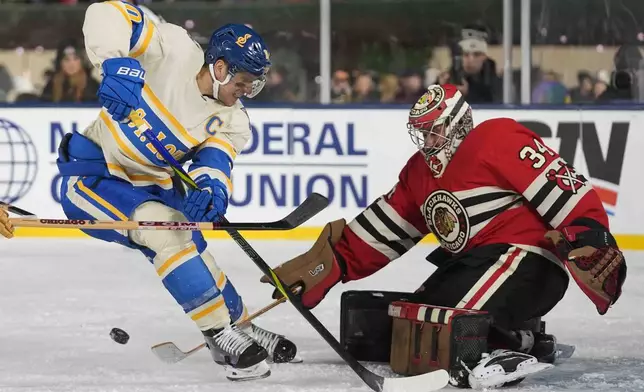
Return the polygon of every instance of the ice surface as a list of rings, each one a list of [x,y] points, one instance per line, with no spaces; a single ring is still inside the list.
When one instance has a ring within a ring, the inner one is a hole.
[[[364,385],[289,304],[283,304],[261,317],[258,324],[265,328],[285,333],[298,345],[305,363],[294,365],[273,365],[271,377],[256,382],[229,383],[220,368],[213,363],[205,350],[178,364],[165,365],[152,355],[149,346],[170,339],[186,350],[202,342],[201,335],[162,286],[152,266],[137,252],[94,240],[18,239],[1,242],[0,277],[0,391],[119,391],[136,392],[140,391],[277,392],[302,391],[369,391]],[[559,340],[577,346],[576,356],[556,368],[506,391],[627,391],[644,390],[644,308],[644,277],[643,254],[628,252],[629,272],[623,297],[604,317],[600,316],[572,282],[565,300],[546,318],[549,332],[556,334]],[[336,337],[339,323],[339,297],[343,289],[415,290],[434,268],[423,259],[431,247],[419,246],[399,261],[366,280],[337,287],[314,312]],[[270,303],[271,287],[259,283],[260,272],[232,241],[219,240],[210,243],[210,250],[243,296],[251,312]],[[309,244],[305,242],[252,241],[258,251],[272,266],[305,250]],[[119,345],[109,338],[111,327],[120,327],[131,335],[128,345]],[[388,376],[387,366],[376,366],[375,371]]]

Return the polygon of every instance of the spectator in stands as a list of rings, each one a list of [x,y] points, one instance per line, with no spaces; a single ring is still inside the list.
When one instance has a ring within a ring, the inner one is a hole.
[[[441,85],[449,83],[451,75],[449,71],[446,71],[442,72],[438,75],[436,80],[436,84],[441,84]]]
[[[578,87],[572,88],[569,92],[571,103],[579,104],[580,103],[590,103],[594,102],[595,98],[594,93],[594,83],[593,79],[590,74],[586,71],[581,70],[577,75],[578,81]]]
[[[74,41],[68,41],[59,46],[56,57],[53,71],[42,93],[41,98],[43,101],[54,102],[94,102],[98,101],[96,94],[99,84],[91,75],[91,67],[85,59],[84,54]]]
[[[400,82],[401,88],[396,98],[396,103],[403,103],[408,104],[416,102],[419,96],[421,96],[426,89],[423,85],[423,80],[420,74],[416,72],[412,71],[407,71],[401,76]]]
[[[380,103],[393,103],[400,89],[399,81],[396,75],[390,74],[385,74],[380,77],[379,87],[380,95]]]
[[[502,80],[497,74],[495,61],[487,56],[488,46],[488,35],[485,28],[481,26],[468,26],[462,30],[458,46],[453,48],[453,59],[449,82],[458,86],[459,91],[464,95],[468,103],[486,103],[501,102]]]
[[[610,74],[605,70],[598,71],[596,81],[593,88],[593,92],[595,100],[596,100],[607,90],[610,83]]]
[[[14,102],[20,102],[24,103],[27,102],[36,103],[40,101],[40,95],[35,86],[32,80],[31,76],[31,72],[29,70],[25,70],[20,74],[14,76],[14,82],[15,86],[12,93],[12,97]]]
[[[352,102],[359,103],[373,103],[379,101],[379,95],[376,88],[373,77],[369,72],[364,72],[359,74],[356,78],[354,83],[353,90]]]
[[[561,82],[559,76],[553,71],[547,71],[542,73],[540,80],[532,93],[532,103],[539,104],[565,104],[570,103],[570,97],[566,88]]]
[[[644,63],[644,59],[638,45],[630,44],[623,44],[616,52],[614,56],[614,70],[611,75],[607,89],[598,97],[598,102],[605,103],[629,103],[635,101],[641,101],[644,97],[640,97],[640,80]]]
[[[333,75],[331,97],[332,103],[342,104],[351,102],[352,96],[352,90],[349,75],[346,71],[342,70],[336,70]]]
[[[6,102],[8,98],[10,92],[14,86],[13,79],[6,67],[0,64],[0,102]]]

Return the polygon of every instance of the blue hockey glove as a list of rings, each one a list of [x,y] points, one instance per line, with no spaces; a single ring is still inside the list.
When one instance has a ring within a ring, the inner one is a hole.
[[[141,98],[141,93],[144,83],[145,72],[138,61],[132,58],[112,58],[104,61],[102,65],[103,78],[98,90],[97,94],[100,104],[105,107],[114,120],[120,122],[127,118],[132,110],[138,108]]]
[[[216,179],[208,179],[203,181],[197,181],[197,184],[203,189],[197,190],[190,190],[184,202],[184,213],[189,220],[193,222],[215,222],[219,221],[221,216],[225,214],[228,203],[228,194],[225,185],[220,181]]]

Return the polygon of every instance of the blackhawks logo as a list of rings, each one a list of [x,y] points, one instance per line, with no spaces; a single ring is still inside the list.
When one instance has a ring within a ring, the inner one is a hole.
[[[434,219],[435,227],[440,235],[443,237],[447,237],[448,235],[454,231],[455,227],[458,222],[456,217],[445,207],[439,207],[435,209]]]
[[[558,164],[560,165],[559,169],[550,169],[546,174],[546,178],[550,181],[554,181],[558,187],[564,191],[568,191],[575,194],[588,182],[584,176],[579,174],[563,160],[559,160]]]
[[[410,114],[413,117],[417,117],[421,116],[437,107],[444,101],[445,97],[445,92],[442,87],[438,86],[434,86],[425,92],[418,100],[411,109]]]
[[[438,239],[444,248],[454,253],[459,252],[464,249],[469,239],[470,229],[469,219],[464,208],[456,197],[449,192],[443,190],[439,190],[430,194],[425,201],[422,207],[422,211],[427,225]]]

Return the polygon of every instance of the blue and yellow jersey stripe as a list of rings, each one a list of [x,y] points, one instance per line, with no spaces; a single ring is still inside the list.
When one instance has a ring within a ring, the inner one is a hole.
[[[115,121],[103,110],[100,114],[101,119],[107,127],[120,152],[128,159],[145,168],[160,172],[158,178],[152,176],[146,177],[139,173],[131,174],[121,166],[113,162],[108,168],[113,175],[126,179],[133,183],[140,182],[144,185],[148,185],[152,182],[160,185],[167,190],[171,185],[170,170],[168,165],[152,144],[138,129],[134,123],[120,123]],[[142,95],[142,100],[137,111],[141,117],[148,125],[157,138],[176,159],[180,159],[190,150],[200,144],[157,97],[149,86],[145,84]]]
[[[183,149],[187,150],[195,147],[200,144],[200,141],[193,137],[175,116],[170,112],[153,91],[147,83],[143,89],[142,95],[144,102],[143,106],[146,110],[146,113],[153,112],[155,116],[161,120],[171,133],[174,138],[173,143],[179,142]]]
[[[155,24],[147,18],[145,16],[141,9],[131,4],[121,1],[109,1],[105,3],[116,8],[131,27],[131,34],[129,46],[129,56],[135,58],[142,56],[149,47],[155,33]]]
[[[97,194],[85,185],[82,180],[78,180],[73,186],[74,190],[80,195],[82,196],[94,206],[111,218],[115,220],[122,221],[129,221],[128,217],[116,207]]]
[[[214,136],[207,139],[199,146],[191,164],[189,168],[189,173],[192,178],[198,181],[200,177],[204,176],[221,181],[226,186],[229,196],[233,191],[231,175],[234,160],[238,154],[232,144],[227,140],[218,136]]]

